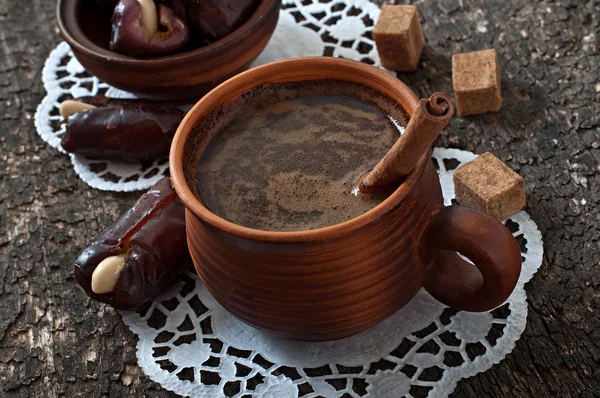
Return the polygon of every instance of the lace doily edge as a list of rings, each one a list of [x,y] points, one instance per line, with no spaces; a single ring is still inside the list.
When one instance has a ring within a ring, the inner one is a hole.
[[[69,154],[73,168],[75,172],[81,180],[89,186],[98,190],[114,192],[133,192],[146,190],[153,186],[157,181],[163,178],[163,173],[158,173],[152,177],[146,178],[143,180],[132,181],[120,183],[116,183],[102,180],[100,182],[98,175],[91,171],[86,167],[85,163],[77,160],[77,154]]]
[[[59,86],[59,81],[51,74],[51,70],[57,68],[62,58],[57,56],[56,54],[62,55],[69,52],[70,48],[69,44],[65,41],[61,41],[49,54],[44,65],[42,69],[42,81],[45,91],[48,93],[53,89]],[[52,63],[48,62],[50,60],[54,61]]]

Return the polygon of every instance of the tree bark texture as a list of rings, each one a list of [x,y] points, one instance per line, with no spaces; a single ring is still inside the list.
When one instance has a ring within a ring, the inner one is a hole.
[[[451,57],[454,53],[490,48],[497,49],[502,76],[503,108],[500,112],[465,118],[454,118],[436,144],[480,153],[491,151],[523,176],[528,197],[527,210],[541,230],[545,244],[544,263],[527,288],[529,310],[527,326],[515,349],[505,360],[488,371],[460,382],[452,397],[560,397],[600,395],[600,216],[600,0],[421,0],[409,2],[418,7],[427,44],[416,72],[398,75],[422,98],[440,90],[451,95]],[[41,69],[48,54],[60,40],[55,19],[55,2],[39,0],[0,0],[0,287],[0,395],[4,397],[103,397],[128,396],[175,397],[147,378],[136,363],[135,348],[137,340],[113,309],[89,300],[74,282],[72,263],[83,247],[105,226],[134,203],[140,193],[109,193],[90,188],[75,175],[68,157],[47,146],[37,135],[32,121],[35,109],[45,94],[41,81]]]

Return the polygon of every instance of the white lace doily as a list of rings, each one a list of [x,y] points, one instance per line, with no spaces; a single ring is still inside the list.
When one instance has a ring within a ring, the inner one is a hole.
[[[506,303],[491,312],[473,313],[452,310],[439,303],[423,290],[403,309],[371,329],[353,337],[331,342],[314,343],[294,341],[271,336],[239,321],[215,302],[196,275],[191,273],[153,304],[144,314],[122,312],[123,320],[138,337],[137,355],[140,366],[151,379],[182,396],[214,398],[226,397],[289,398],[351,398],[446,397],[453,391],[458,381],[488,369],[511,352],[525,327],[527,314],[527,305],[524,284],[529,281],[542,262],[542,239],[536,225],[524,211],[520,211],[505,222],[521,246],[523,262],[522,272],[514,291]],[[433,155],[438,170],[446,204],[451,204],[454,196],[452,173],[456,167],[475,158],[474,154],[462,150],[436,148]]]
[[[123,320],[139,338],[137,349],[138,362],[146,374],[165,388],[184,396],[214,398],[224,397],[291,398],[347,398],[446,397],[453,391],[458,381],[488,369],[510,353],[526,326],[527,306],[524,285],[541,266],[543,250],[541,236],[535,224],[525,212],[520,211],[505,222],[521,246],[523,259],[522,273],[514,292],[505,304],[490,312],[472,313],[452,310],[439,303],[423,290],[404,308],[372,329],[347,339],[321,343],[300,342],[278,338],[255,329],[239,321],[215,302],[195,274],[187,274],[170,291],[154,302],[144,314],[122,312]],[[284,0],[278,26],[269,44],[254,65],[292,57],[315,55],[339,56],[380,66],[371,33],[380,10],[367,0]],[[91,77],[73,56],[68,45],[63,42],[50,54],[43,71],[43,82],[48,94],[39,105],[35,118],[37,131],[44,141],[61,152],[60,139],[65,129],[58,111],[59,102],[68,98],[101,93],[115,97],[131,96]],[[142,166],[91,160],[81,156],[71,156],[75,171],[90,186],[104,190],[127,191],[146,189],[168,171],[166,159]],[[446,204],[451,204],[454,196],[452,173],[457,166],[474,158],[474,154],[465,151],[437,148],[434,153]]]
[[[255,66],[282,59],[314,55],[325,55],[359,60],[376,66],[380,66],[376,49],[371,34],[374,24],[379,14],[379,8],[366,0],[343,0],[339,2],[328,0],[284,0],[278,25],[268,45],[251,66]],[[58,111],[60,103],[66,99],[87,95],[105,94],[112,97],[125,98],[133,95],[112,87],[87,73],[83,67],[74,57],[67,43],[61,42],[50,54],[43,69],[42,78],[47,94],[38,107],[35,117],[35,125],[40,137],[52,147],[64,153],[59,143],[66,127]],[[147,189],[168,173],[168,161],[163,159],[147,164],[131,164],[109,161],[100,161],[77,155],[71,157],[74,169],[81,179],[93,188],[114,191],[131,191]]]

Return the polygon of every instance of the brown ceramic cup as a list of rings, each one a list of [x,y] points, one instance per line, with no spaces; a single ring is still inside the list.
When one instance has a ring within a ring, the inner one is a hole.
[[[335,79],[359,83],[370,87],[400,104],[411,117],[417,105],[417,97],[407,86],[390,74],[362,63],[327,57],[315,57],[280,61],[252,69],[228,80],[211,91],[194,106],[180,125],[171,148],[170,167],[174,188],[185,205],[189,249],[200,278],[217,301],[233,314],[248,324],[289,338],[318,341],[342,338],[366,330],[403,307],[423,287],[443,304],[466,311],[487,311],[503,303],[514,289],[521,269],[520,249],[510,231],[492,217],[471,209],[458,206],[444,207],[440,184],[429,150],[403,183],[385,201],[366,213],[343,223],[315,230],[292,232],[261,231],[234,224],[212,213],[194,195],[187,182],[186,173],[192,174],[190,151],[203,132],[195,129],[197,122],[217,109],[237,101],[243,93],[260,84],[292,82],[321,79]],[[455,252],[459,252],[473,261],[473,265],[461,259]]]

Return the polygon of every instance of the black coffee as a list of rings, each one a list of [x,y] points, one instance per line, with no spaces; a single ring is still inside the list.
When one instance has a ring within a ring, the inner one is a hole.
[[[214,213],[234,223],[261,230],[282,231],[308,230],[336,224],[351,219],[375,207],[385,196],[358,195],[352,191],[358,178],[381,159],[397,139],[407,119],[405,113],[396,103],[373,90],[361,85],[333,80],[325,80],[288,84],[262,86],[245,95],[232,106],[197,126],[204,140],[196,142],[192,151],[195,162],[187,174],[196,196]]]

